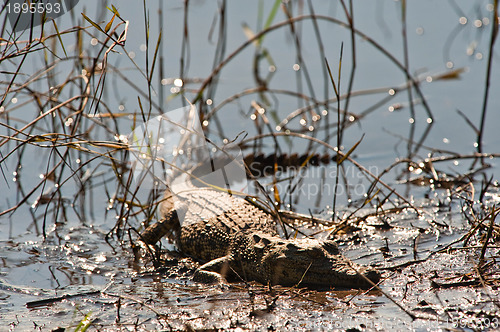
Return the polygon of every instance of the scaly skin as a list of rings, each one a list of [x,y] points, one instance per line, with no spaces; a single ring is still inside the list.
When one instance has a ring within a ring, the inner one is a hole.
[[[318,288],[343,287],[350,288],[366,288],[379,281],[381,276],[375,269],[354,263],[341,255],[335,242],[330,240],[302,239],[284,240],[278,236],[273,216],[241,198],[207,188],[190,188],[174,197],[168,190],[165,195],[165,199],[160,209],[164,218],[144,231],[140,237],[148,244],[154,244],[166,234],[174,240],[180,251],[204,263],[196,272],[194,278],[200,281],[223,281],[225,276],[233,276],[237,280],[253,280],[266,284],[278,284],[287,286],[302,285]],[[178,215],[182,216],[182,226],[179,220]]]

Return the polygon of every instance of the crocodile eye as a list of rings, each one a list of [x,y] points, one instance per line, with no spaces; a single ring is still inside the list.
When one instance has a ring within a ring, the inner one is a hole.
[[[253,247],[256,251],[261,252],[265,249],[265,246],[263,244],[259,243],[255,244]]]

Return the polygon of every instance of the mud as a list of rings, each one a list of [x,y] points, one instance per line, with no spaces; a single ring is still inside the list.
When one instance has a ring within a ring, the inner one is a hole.
[[[480,243],[472,241],[464,248],[460,240],[471,228],[456,207],[445,211],[431,201],[426,201],[420,217],[410,210],[397,214],[384,216],[384,222],[391,227],[382,227],[380,218],[367,218],[364,226],[353,233],[341,234],[337,239],[345,255],[360,263],[374,265],[383,271],[383,280],[377,289],[366,291],[338,289],[327,291],[277,287],[270,288],[256,283],[231,283],[229,287],[195,284],[189,278],[198,264],[173,252],[165,251],[163,268],[154,268],[146,259],[136,260],[128,242],[106,244],[104,231],[84,226],[65,228],[52,232],[46,241],[27,242],[5,241],[1,243],[0,320],[13,331],[35,330],[50,331],[60,328],[71,330],[88,326],[88,330],[110,331],[187,330],[363,330],[411,329],[420,330],[495,328],[499,323],[498,298],[500,273],[497,262],[500,247],[492,245],[487,250],[486,257],[491,263],[479,270]]]

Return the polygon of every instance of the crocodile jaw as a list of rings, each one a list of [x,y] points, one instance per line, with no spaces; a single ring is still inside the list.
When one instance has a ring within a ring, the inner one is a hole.
[[[262,258],[263,270],[267,271],[268,281],[272,284],[289,285],[287,286],[299,285],[320,288],[342,287],[351,288],[369,288],[378,282],[381,276],[379,272],[372,268],[353,263],[348,259],[341,255],[335,242],[330,240],[320,241],[313,239],[303,239],[285,240],[275,237],[261,237],[254,235],[254,240],[261,239],[255,242],[255,251],[263,254]]]

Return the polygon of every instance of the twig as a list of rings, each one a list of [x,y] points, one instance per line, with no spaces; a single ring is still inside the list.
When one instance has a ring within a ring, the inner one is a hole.
[[[65,294],[61,296],[45,299],[33,301],[30,301],[26,303],[26,307],[30,309],[36,307],[50,305],[64,300],[78,297],[91,296],[105,293],[108,288],[112,285],[113,285],[113,282],[111,282],[107,284],[103,290],[98,290],[79,293],[73,294]]]
[[[495,222],[495,220],[497,216],[500,211],[500,208],[496,209],[495,207],[492,207],[490,215],[490,224],[488,228],[487,234],[481,251],[479,263],[482,264],[484,261],[484,259],[489,240],[490,240]]]
[[[477,151],[482,154],[482,139],[484,131],[484,126],[485,124],[487,107],[490,85],[491,72],[492,66],[492,61],[494,53],[494,46],[498,32],[498,27],[499,23],[498,18],[498,0],[494,0],[493,11],[492,10],[493,21],[491,25],[492,29],[488,54],[487,72],[486,74],[485,89],[484,93],[482,110],[478,136],[477,137]]]
[[[342,157],[346,155],[333,147],[329,144],[319,139],[302,134],[291,132],[277,132],[279,133],[266,134],[258,135],[252,138],[246,139],[239,144],[245,144],[250,141],[257,139],[274,135],[279,136],[290,136],[299,137],[305,139],[311,140],[319,144],[324,146],[333,151],[334,151]],[[354,160],[350,157],[346,158],[363,172],[371,177],[389,190],[395,190],[387,184],[363,166]],[[416,207],[403,196],[396,191],[394,191],[394,194],[407,204],[419,215],[421,214]]]

